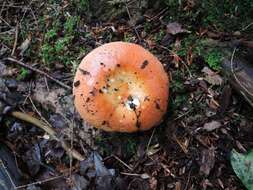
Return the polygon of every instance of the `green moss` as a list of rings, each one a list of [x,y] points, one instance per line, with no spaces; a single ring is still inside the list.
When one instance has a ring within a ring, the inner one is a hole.
[[[67,35],[73,35],[75,31],[74,30],[76,27],[77,29],[77,26],[80,20],[80,17],[76,16],[69,16],[71,17],[67,17],[66,22],[64,24],[64,30]]]
[[[205,57],[205,60],[211,69],[212,68],[214,70],[220,70],[221,68],[222,54],[219,50],[215,49],[211,49],[211,51],[210,49]]]
[[[74,48],[70,49],[69,48],[74,38],[79,36],[79,32],[75,30],[76,29],[81,19],[77,16],[67,16],[66,15],[65,20],[61,25],[60,18],[60,17],[55,19],[52,24],[46,31],[44,36],[44,41],[40,49],[40,55],[43,61],[43,63],[47,64],[49,66],[53,64],[55,62],[59,62],[68,65],[72,62],[71,61],[75,60],[77,56],[76,52],[78,52],[77,47],[74,46]]]
[[[28,76],[29,72],[27,69],[23,68],[21,68],[20,71],[19,75],[17,76],[17,80],[22,80],[26,78]]]
[[[169,14],[167,18],[169,20],[175,21],[175,20],[183,23],[189,25],[205,27],[211,26],[215,29],[226,31],[231,31],[241,30],[245,26],[252,22],[252,18],[253,0],[212,0],[198,1],[194,1],[194,4],[190,5],[188,0],[183,0],[179,1],[177,0],[164,0],[165,4],[169,7]]]
[[[56,28],[55,28],[48,30],[48,31],[45,35],[45,39],[48,40],[50,40],[56,37],[57,37],[57,33]]]

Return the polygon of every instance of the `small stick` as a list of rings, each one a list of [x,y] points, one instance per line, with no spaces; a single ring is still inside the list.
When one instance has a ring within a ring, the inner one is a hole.
[[[126,2],[125,4],[126,8],[129,19],[132,25],[132,19],[128,6]],[[135,33],[139,41],[140,42],[141,42],[141,38],[135,26],[133,26]]]
[[[70,90],[73,89],[69,86],[58,80],[46,73],[38,69],[34,68],[33,67],[22,62],[17,60],[10,57],[7,58],[3,60],[5,60],[16,63],[21,66],[26,68],[30,70],[40,74],[52,80],[59,85],[66,89]]]
[[[0,16],[0,20],[2,20],[8,27],[12,28],[12,26],[4,19]]]
[[[124,162],[118,157],[115,155],[111,156],[113,157],[122,164],[130,170],[133,171],[133,168],[128,165]]]
[[[18,32],[19,28],[19,24],[17,23],[15,31],[15,38],[12,51],[11,54],[11,56],[13,56],[15,52],[17,45],[18,38],[18,34],[19,30]]]
[[[155,132],[155,128],[156,129],[155,127],[152,132],[151,137],[149,139],[146,149],[146,153],[147,153],[150,145]]]
[[[182,62],[185,67],[188,73],[190,78],[192,78],[192,75],[190,70],[187,64],[181,59],[180,58],[181,64]],[[171,50],[164,46],[160,45],[158,46],[156,46],[161,48],[165,50],[166,50],[172,54],[173,55],[177,55],[175,52]]]
[[[52,138],[61,143],[61,144],[63,148],[67,153],[70,157],[71,156],[76,159],[80,161],[84,160],[84,158],[80,153],[73,149],[73,151],[71,148],[68,143],[63,140],[61,140],[57,137],[57,133],[54,131],[55,130],[40,120],[29,115],[28,114],[16,111],[14,111],[10,113],[12,116],[16,118],[30,123],[42,129],[49,134]]]
[[[20,189],[22,189],[28,187],[32,185],[40,185],[44,183],[58,179],[65,177],[64,175],[59,175],[61,176],[58,176],[47,179],[40,181],[39,181],[32,183],[20,186],[14,188],[15,190]]]

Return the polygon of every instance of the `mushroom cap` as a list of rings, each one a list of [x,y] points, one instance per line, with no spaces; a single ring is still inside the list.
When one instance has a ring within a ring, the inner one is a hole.
[[[73,85],[74,103],[77,110],[83,119],[95,127],[107,131],[126,132],[145,131],[156,125],[160,122],[167,109],[169,89],[169,83],[168,76],[159,60],[152,54],[140,46],[132,43],[122,42],[113,42],[103,45],[95,49],[82,59],[75,76]]]

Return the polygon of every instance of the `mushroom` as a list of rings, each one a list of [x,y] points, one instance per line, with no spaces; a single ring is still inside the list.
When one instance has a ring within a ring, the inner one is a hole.
[[[74,79],[73,88],[74,100],[75,106],[82,118],[93,126],[107,131],[124,132],[131,132],[147,130],[156,125],[160,122],[167,109],[169,86],[169,82],[167,74],[162,65],[156,57],[140,46],[135,44],[123,42],[112,42],[101,46],[90,52],[81,62],[78,68]]]

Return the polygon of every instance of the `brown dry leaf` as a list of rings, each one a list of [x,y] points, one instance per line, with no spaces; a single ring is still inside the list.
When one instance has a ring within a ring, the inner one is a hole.
[[[200,169],[200,174],[203,175],[208,176],[210,172],[213,168],[215,164],[215,151],[214,147],[212,147],[208,149],[204,149],[201,154]]]
[[[175,34],[189,33],[189,31],[185,29],[182,28],[182,25],[176,22],[171,22],[173,23],[169,23],[167,26],[167,32],[168,34],[177,35]]]
[[[215,85],[219,85],[219,86],[223,83],[223,79],[218,74],[214,72],[210,69],[208,67],[204,67],[202,70],[203,73],[205,73],[205,76],[204,80],[208,82],[210,84]]]
[[[216,121],[212,121],[208,123],[205,123],[203,129],[209,132],[210,132],[221,127],[222,126],[220,122]]]
[[[33,91],[33,93],[32,98],[43,106],[43,108],[47,110],[51,110],[55,112],[65,116],[70,115],[74,115],[75,111],[74,110],[74,105],[72,97],[70,93],[68,92],[63,88],[57,87],[51,87],[50,91],[47,90],[45,83],[43,80],[37,80],[36,83],[36,87]]]

